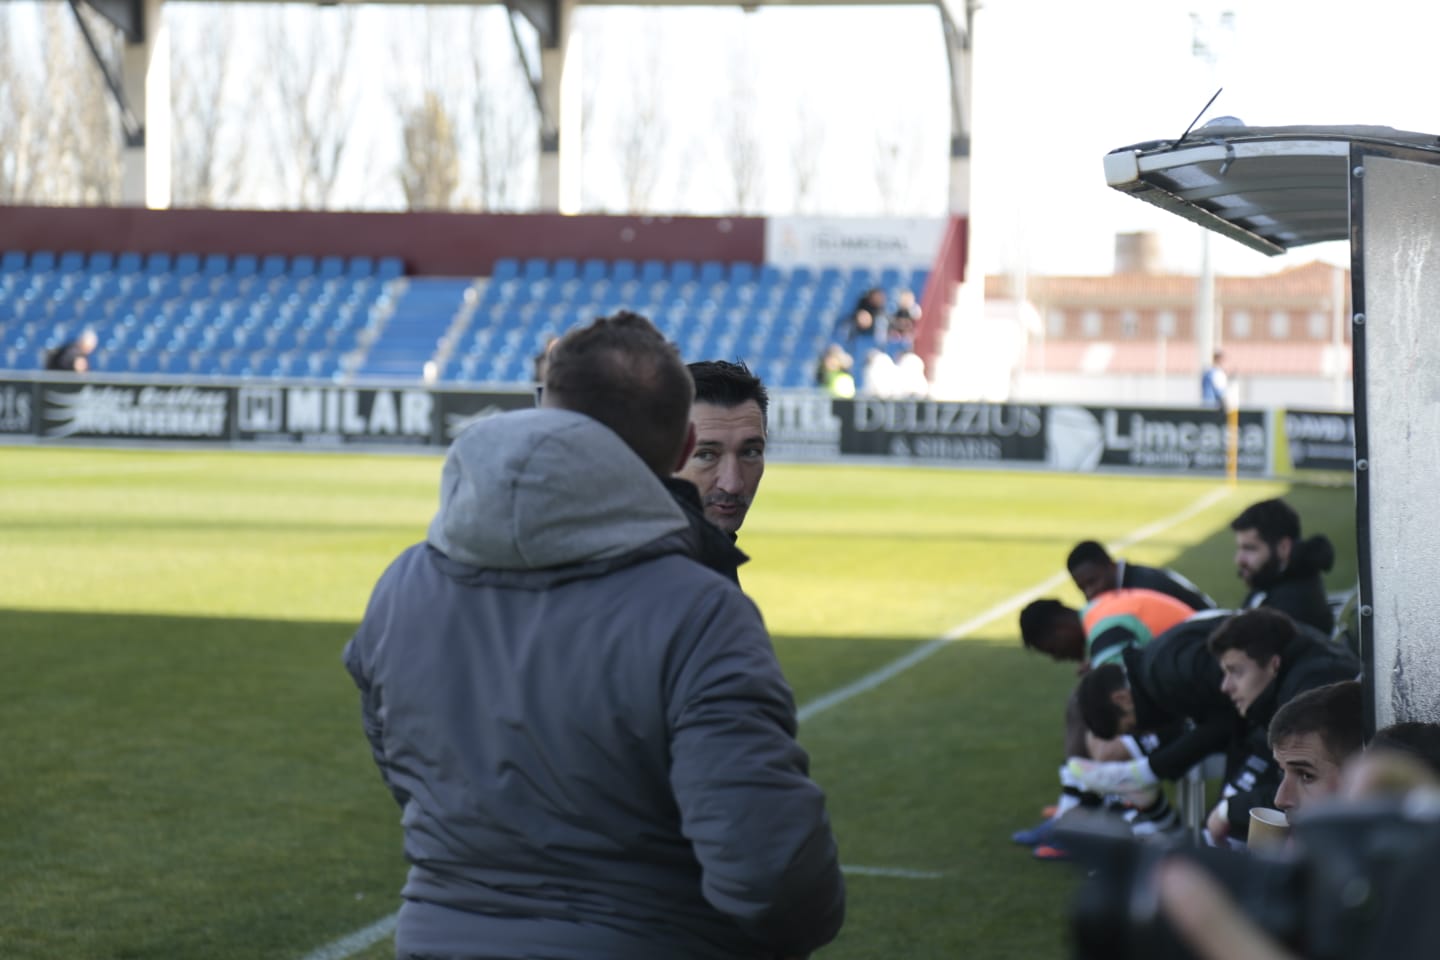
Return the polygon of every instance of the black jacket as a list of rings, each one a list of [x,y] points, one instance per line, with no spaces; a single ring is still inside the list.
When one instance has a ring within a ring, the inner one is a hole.
[[[1213,609],[1215,602],[1186,578],[1170,570],[1140,565],[1121,560],[1117,562],[1119,569],[1119,587],[1124,588],[1139,588],[1153,590],[1175,598],[1195,610]]]
[[[1220,688],[1224,674],[1207,647],[1207,639],[1233,613],[1229,611],[1203,611],[1168,630],[1145,645],[1128,647],[1122,655],[1129,680],[1139,731],[1162,733],[1162,744],[1149,754],[1151,769],[1160,779],[1175,780],[1210,754],[1225,751],[1239,719],[1232,703]]]
[[[1236,792],[1229,797],[1228,810],[1232,838],[1243,839],[1248,835],[1249,810],[1254,806],[1272,807],[1282,774],[1268,743],[1268,727],[1277,710],[1301,693],[1328,684],[1357,678],[1361,670],[1360,663],[1349,650],[1302,626],[1299,635],[1282,651],[1280,672],[1249,708],[1236,727],[1227,756],[1227,771],[1235,771],[1226,781]]]
[[[1295,543],[1289,566],[1271,578],[1254,583],[1244,603],[1245,608],[1265,606],[1280,610],[1299,623],[1308,625],[1328,635],[1333,631],[1334,619],[1322,576],[1334,566],[1334,549],[1330,540],[1322,534]]]

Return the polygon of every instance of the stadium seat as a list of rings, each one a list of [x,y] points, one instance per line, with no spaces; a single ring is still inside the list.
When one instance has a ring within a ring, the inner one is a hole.
[[[254,277],[258,272],[259,268],[257,256],[247,254],[240,254],[235,256],[231,266],[231,274],[237,277]]]
[[[56,258],[54,253],[49,251],[37,251],[30,256],[28,268],[32,274],[47,273],[54,271],[56,267]]]
[[[703,286],[710,286],[722,282],[725,277],[725,268],[723,264],[717,261],[707,261],[700,264],[699,281]]]
[[[202,271],[203,275],[211,278],[226,275],[229,270],[229,258],[223,254],[209,254],[204,257]]]
[[[404,263],[399,257],[384,257],[378,261],[375,276],[382,281],[388,281],[404,275]]]
[[[263,278],[268,279],[284,276],[287,271],[287,263],[285,257],[278,255],[266,255],[260,263],[259,275]]]
[[[305,255],[300,255],[292,258],[287,271],[287,275],[292,278],[306,278],[314,276],[316,272],[316,261],[313,256]]]
[[[373,258],[366,256],[358,256],[350,259],[343,274],[352,279],[367,278],[374,275],[375,265]]]
[[[666,265],[660,260],[646,260],[641,265],[639,278],[642,283],[650,285],[656,285],[666,281]]]
[[[635,280],[637,274],[635,261],[624,259],[614,261],[611,268],[610,277],[613,281],[623,283]]]
[[[12,250],[4,253],[0,258],[0,273],[15,273],[25,270],[27,258],[25,252]]]
[[[321,279],[333,279],[344,275],[346,265],[342,257],[331,255],[322,257],[318,263],[317,274]]]
[[[490,277],[491,281],[502,281],[512,279],[518,276],[519,270],[519,262],[513,258],[502,258],[496,260],[492,268]]]
[[[552,280],[562,283],[574,279],[578,276],[578,264],[576,260],[571,258],[565,258],[555,260],[550,276]]]
[[[198,274],[200,270],[200,257],[193,253],[181,253],[174,258],[172,270],[176,274],[183,277]]]
[[[81,272],[85,267],[85,254],[75,251],[67,251],[60,256],[58,264],[58,273],[67,274]]]
[[[122,275],[133,275],[141,273],[143,269],[143,258],[138,252],[123,252],[116,258],[115,270]]]
[[[588,259],[584,262],[579,279],[591,284],[608,278],[608,266],[604,260],[596,259]]]
[[[680,260],[672,263],[670,269],[670,282],[676,286],[692,282],[695,278],[695,266],[693,262]]]

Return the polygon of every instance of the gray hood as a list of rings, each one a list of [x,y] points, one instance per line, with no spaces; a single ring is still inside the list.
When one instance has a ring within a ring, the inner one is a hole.
[[[442,472],[439,509],[429,527],[427,542],[452,560],[491,570],[538,570],[617,558],[665,536],[687,530],[688,520],[658,478],[612,430],[583,414],[553,409],[536,409],[506,413],[480,420],[462,432],[451,445]]]

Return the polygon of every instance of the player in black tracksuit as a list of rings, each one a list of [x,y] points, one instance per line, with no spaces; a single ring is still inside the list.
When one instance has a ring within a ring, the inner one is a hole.
[[[1089,602],[1101,593],[1119,588],[1135,588],[1153,590],[1175,598],[1195,610],[1213,609],[1216,604],[1194,584],[1181,575],[1173,571],[1130,563],[1123,559],[1115,560],[1102,545],[1094,541],[1084,541],[1074,546],[1067,559],[1067,569],[1076,585]]]

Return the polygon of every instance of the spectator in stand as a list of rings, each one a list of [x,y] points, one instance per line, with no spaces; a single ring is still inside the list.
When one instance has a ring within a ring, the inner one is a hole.
[[[894,395],[901,398],[923,398],[929,395],[930,384],[926,376],[924,360],[917,354],[907,351],[900,354],[895,363],[896,369],[894,381]]]
[[[1225,409],[1229,377],[1222,366],[1223,358],[1223,350],[1214,351],[1212,364],[1203,371],[1201,380],[1202,406]]]
[[[1283,611],[1298,622],[1314,627],[1328,636],[1334,628],[1334,617],[1321,574],[1332,569],[1335,557],[1332,543],[1323,533],[1302,541],[1300,519],[1296,511],[1281,499],[1272,499],[1251,504],[1230,525],[1235,534],[1237,574],[1250,589],[1242,607],[1267,606]]]
[[[912,291],[905,289],[898,294],[896,308],[890,319],[888,331],[888,348],[892,355],[903,355],[913,350],[916,331],[921,314],[921,308]]]
[[[87,329],[76,338],[49,351],[46,357],[46,369],[54,371],[62,371],[78,373],[88,372],[90,368],[90,357],[99,342],[95,332]]]
[[[1137,588],[1153,590],[1175,598],[1195,610],[1214,608],[1215,603],[1187,578],[1168,569],[1149,567],[1113,559],[1104,546],[1095,541],[1082,541],[1074,547],[1068,556],[1066,566],[1076,586],[1089,602],[1102,593],[1121,588]]]
[[[885,349],[887,341],[887,328],[888,320],[885,291],[880,288],[872,288],[859,298],[854,307],[837,326],[837,338],[851,356],[865,363],[873,349]],[[857,390],[865,387],[865,369],[857,371]]]
[[[1340,769],[1351,757],[1359,754],[1363,746],[1363,713],[1361,684],[1354,680],[1346,680],[1312,689],[1298,695],[1277,710],[1269,726],[1268,738],[1275,762],[1280,767],[1282,778],[1275,792],[1274,806],[1288,815],[1317,800],[1339,794],[1341,782]]]
[[[1279,709],[1307,690],[1359,676],[1360,664],[1350,652],[1298,624],[1278,609],[1264,607],[1245,611],[1228,620],[1210,638],[1207,645],[1225,675],[1220,688],[1230,699],[1243,720],[1234,730],[1227,753],[1227,769],[1239,771],[1222,792],[1222,797],[1207,819],[1206,828],[1216,843],[1246,839],[1251,806],[1273,807],[1282,773],[1270,745],[1269,726]]]
[[[883,398],[893,398],[896,394],[896,364],[888,354],[878,348],[869,350],[865,360],[864,373],[860,380],[862,385],[859,391],[862,395]]]
[[[856,387],[852,373],[853,359],[839,343],[833,343],[827,346],[818,363],[815,382],[833,397],[847,399],[855,397]]]

